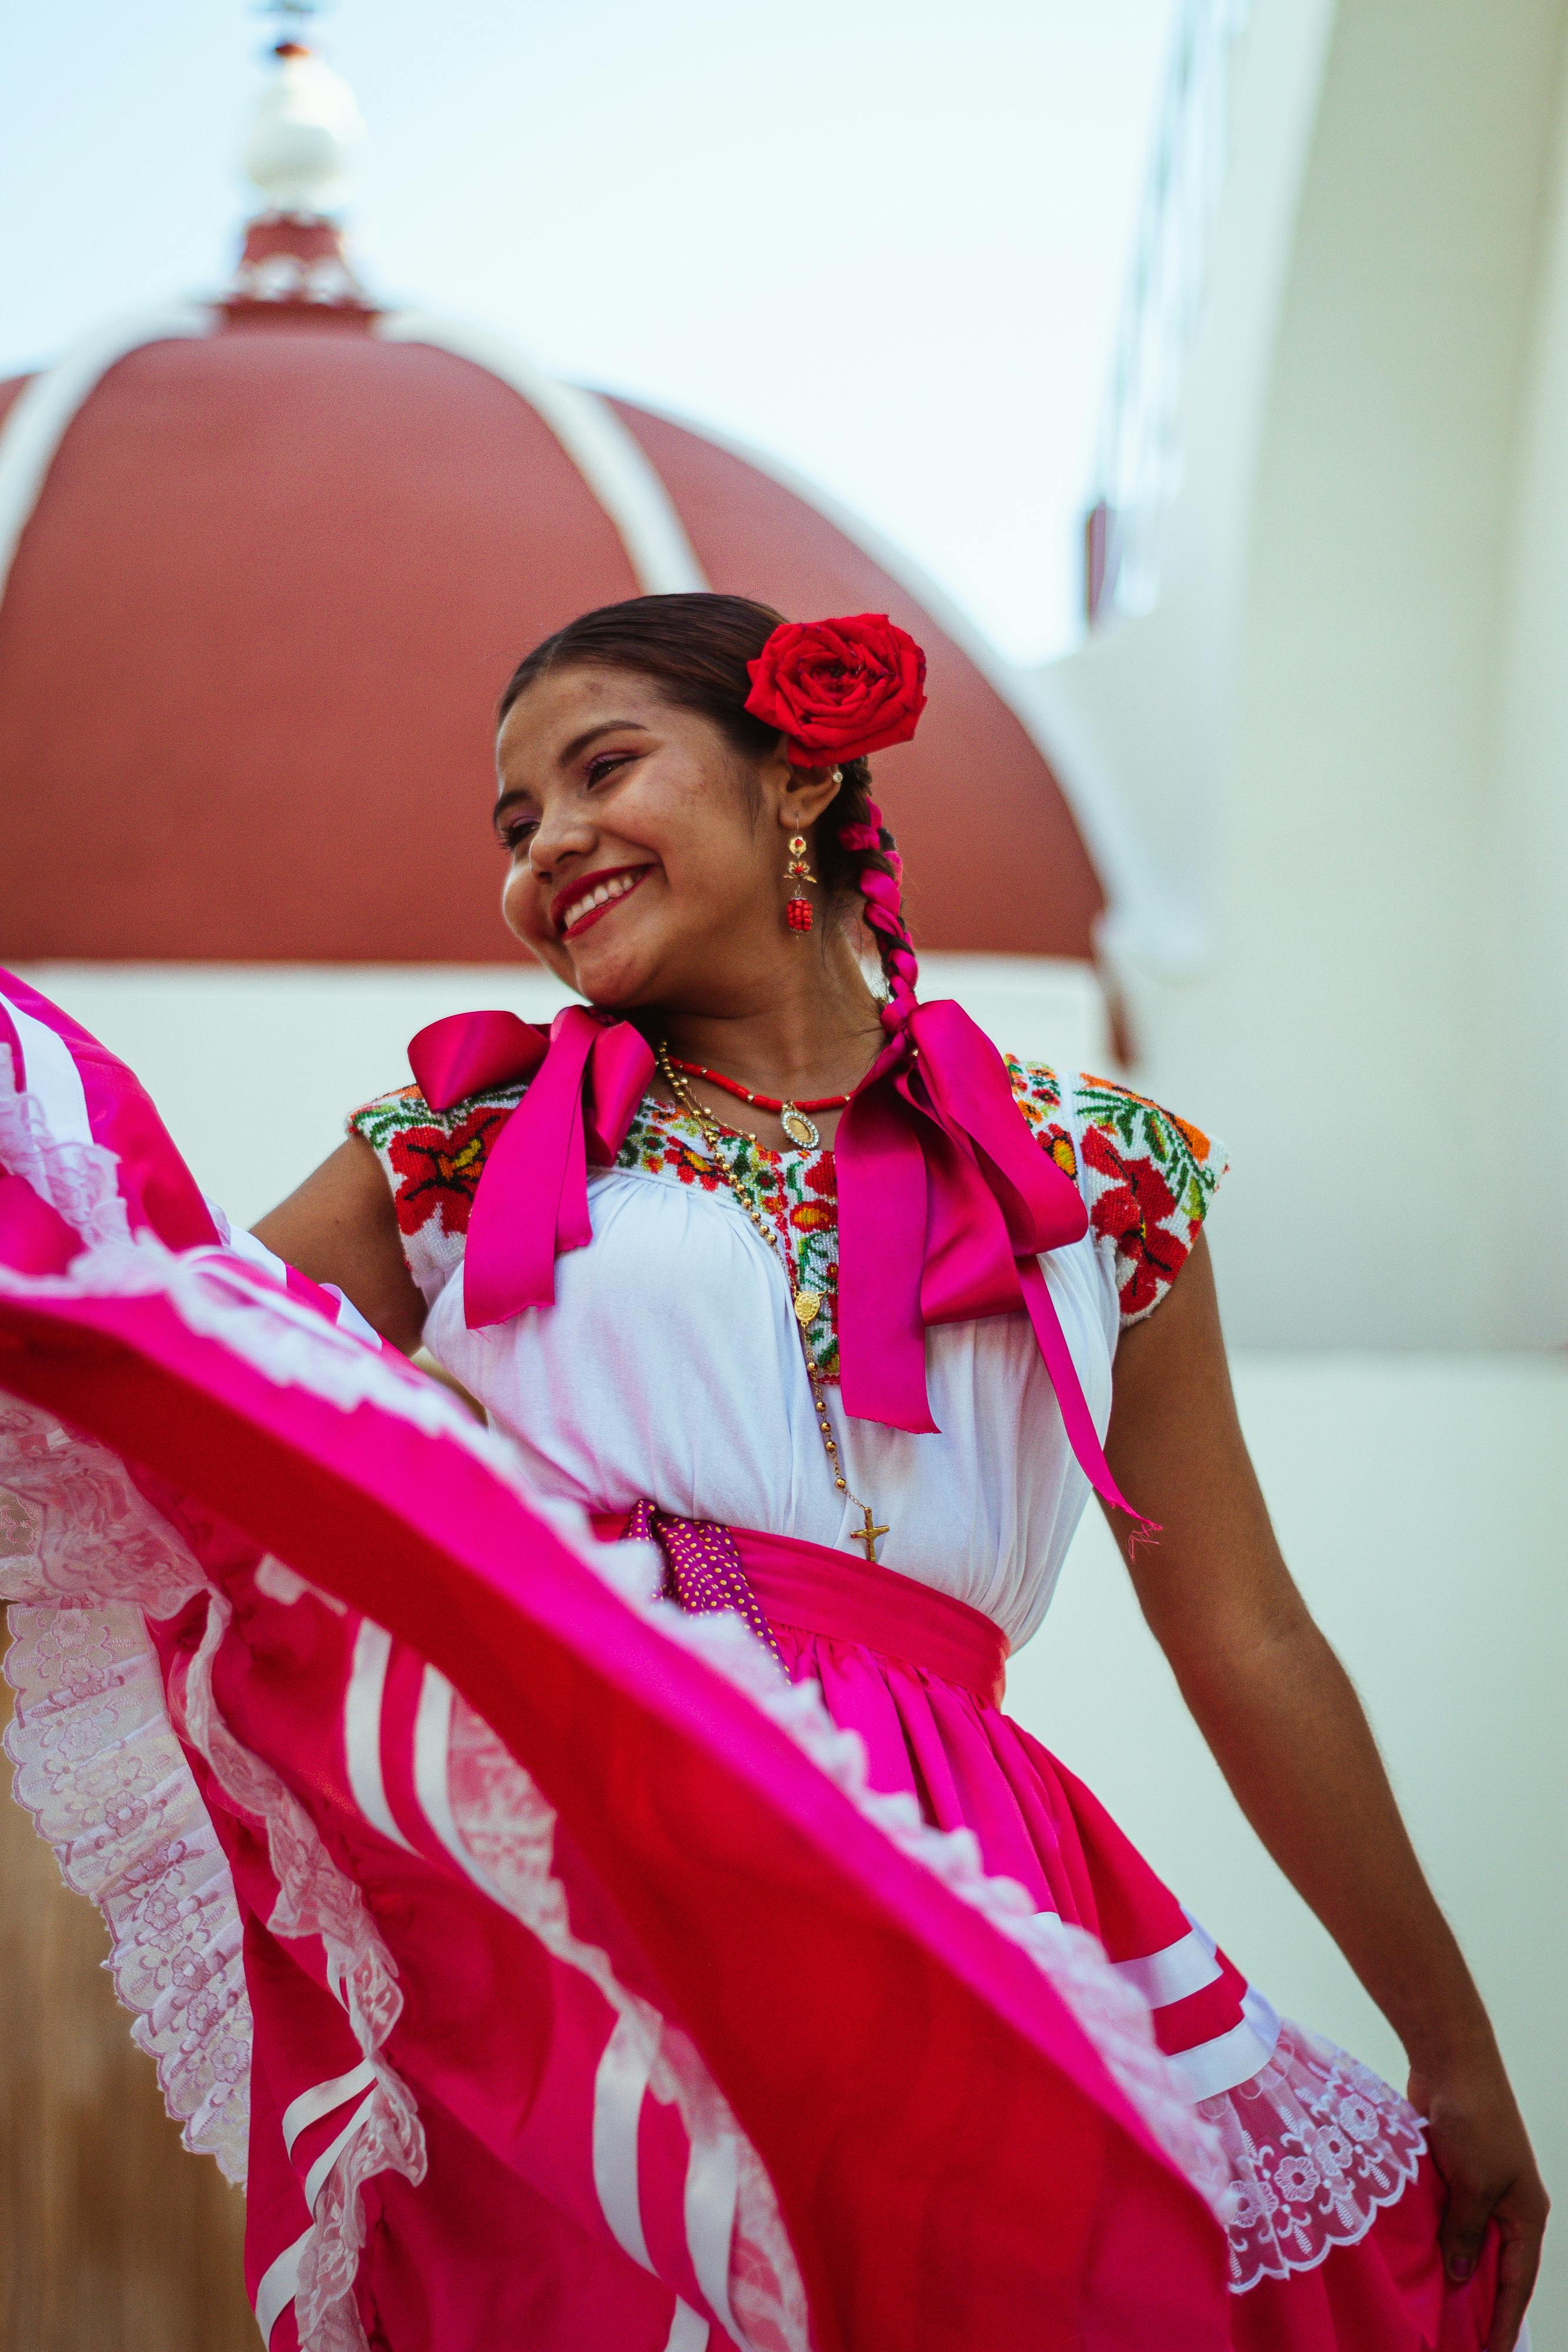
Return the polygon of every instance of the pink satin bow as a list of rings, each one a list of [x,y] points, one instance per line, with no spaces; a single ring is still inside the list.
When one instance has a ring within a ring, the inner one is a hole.
[[[1096,1492],[1146,1528],[1153,1525],[1122,1496],[1106,1463],[1042,1266],[1041,1255],[1083,1237],[1089,1215],[1076,1185],[1039,1145],[1019,1108],[1005,1064],[992,1043],[956,1002],[918,1003],[851,1101],[837,1133],[841,1391],[846,1412],[919,1433],[935,1430],[926,1385],[925,1334],[928,1326],[1023,1310],[1030,1317],[1074,1455]]]
[[[1100,1496],[1146,1527],[1112,1478],[1040,1260],[1042,1254],[1083,1237],[1088,1213],[1075,1184],[1039,1146],[1018,1108],[1005,1066],[992,1043],[954,1002],[917,1004],[851,1099],[835,1141],[839,1211],[839,1332],[842,1404],[849,1414],[914,1433],[935,1432],[926,1387],[926,1328],[1019,1311],[1029,1315],[1077,1461]],[[591,1241],[585,1168],[612,1163],[654,1070],[653,1054],[633,1026],[571,1006],[545,1032],[507,1013],[454,1015],[422,1031],[408,1049],[414,1076],[432,1108],[445,1110],[473,1093],[529,1078],[528,1092],[492,1148],[471,1208],[465,1255],[465,1317],[470,1328],[505,1320],[524,1307],[554,1303],[554,1257]]]
[[[578,1005],[558,1013],[548,1033],[509,1013],[489,1012],[450,1016],[420,1032],[409,1045],[410,1067],[432,1108],[446,1110],[470,1094],[529,1078],[528,1091],[492,1147],[470,1211],[465,1261],[465,1320],[470,1329],[505,1320],[525,1307],[554,1304],[554,1262],[559,1253],[583,1247],[592,1239],[585,1181],[587,1164],[612,1165],[654,1071],[653,1055],[628,1022],[603,1022]]]

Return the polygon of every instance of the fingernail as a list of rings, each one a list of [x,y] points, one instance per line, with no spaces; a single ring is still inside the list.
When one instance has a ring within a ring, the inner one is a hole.
[[[1467,2255],[1456,2255],[1449,2263],[1449,2275],[1457,2283],[1465,2283],[1470,2278],[1475,2267],[1474,2259]]]

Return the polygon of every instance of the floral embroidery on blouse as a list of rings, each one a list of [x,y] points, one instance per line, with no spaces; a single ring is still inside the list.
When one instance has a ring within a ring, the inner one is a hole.
[[[415,1087],[410,1086],[374,1099],[352,1113],[347,1125],[375,1149],[392,1190],[397,1220],[410,1269],[428,1303],[461,1261],[473,1199],[491,1146],[524,1093],[520,1085],[468,1098],[446,1113],[434,1111]]]
[[[1166,1294],[1185,1263],[1228,1164],[1225,1151],[1198,1129],[1117,1082],[1083,1074],[1070,1080],[1070,1099],[1064,1102],[1061,1085],[1051,1069],[1006,1056],[1016,1100],[1039,1140],[1083,1193],[1095,1240],[1112,1255],[1123,1328],[1145,1318]]]
[[[1062,1082],[1050,1066],[1005,1056],[1018,1106],[1041,1147],[1083,1194],[1093,1236],[1113,1274],[1124,1328],[1153,1312],[1180,1272],[1228,1163],[1224,1152],[1197,1128],[1114,1081],[1084,1075]],[[517,1086],[468,1098],[448,1112],[435,1113],[413,1086],[379,1097],[353,1113],[348,1125],[374,1147],[389,1180],[410,1270],[429,1303],[461,1262],[473,1198],[490,1148],[524,1093]],[[831,1382],[839,1379],[837,1202],[834,1160],[830,1150],[775,1152],[727,1128],[718,1139],[723,1160],[771,1227],[793,1292],[810,1290],[822,1301],[804,1337],[820,1376]],[[682,1111],[647,1096],[636,1110],[615,1162],[618,1168],[714,1192],[729,1189],[699,1129]]]

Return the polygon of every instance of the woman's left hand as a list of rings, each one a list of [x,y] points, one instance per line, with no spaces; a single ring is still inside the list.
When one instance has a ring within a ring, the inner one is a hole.
[[[1493,2048],[1438,2067],[1415,2066],[1411,2073],[1407,2095],[1428,2122],[1428,2147],[1448,2191],[1440,2242],[1446,2270],[1457,2284],[1469,2279],[1479,2261],[1489,2224],[1496,2223],[1500,2241],[1499,2286],[1486,2352],[1512,2352],[1536,2279],[1549,2201],[1521,2116],[1499,2056]]]

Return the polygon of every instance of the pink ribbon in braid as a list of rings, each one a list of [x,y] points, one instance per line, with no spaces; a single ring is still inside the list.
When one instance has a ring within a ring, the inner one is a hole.
[[[892,874],[869,866],[858,875],[858,887],[865,902],[865,920],[870,927],[895,943],[883,960],[890,988],[890,1001],[880,1016],[891,1037],[900,1038],[915,1009],[918,966],[910,935],[902,917],[901,894],[902,862],[895,851],[885,853]],[[868,801],[865,820],[844,824],[839,831],[839,842],[852,856],[882,850],[883,814],[878,804]]]

